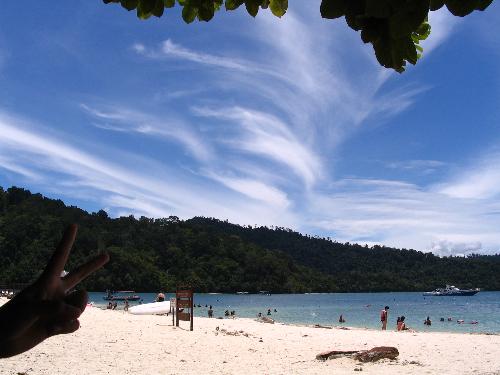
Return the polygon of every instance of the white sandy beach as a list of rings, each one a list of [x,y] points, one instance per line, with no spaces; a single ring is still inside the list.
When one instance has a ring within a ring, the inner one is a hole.
[[[195,318],[193,333],[188,330],[188,322],[181,322],[181,328],[173,328],[171,316],[136,316],[120,311],[103,310],[90,306],[81,317],[81,327],[75,334],[52,337],[30,351],[16,357],[0,360],[0,374],[76,374],[316,374],[347,374],[359,369],[368,374],[500,374],[500,335],[487,335],[444,333],[420,333],[366,330],[362,329],[331,329],[261,323],[248,319],[219,319]],[[328,350],[356,350],[369,349],[376,346],[396,346],[401,354],[396,361],[384,360],[373,363],[360,364],[351,358],[334,359],[323,361],[315,359],[316,354]]]

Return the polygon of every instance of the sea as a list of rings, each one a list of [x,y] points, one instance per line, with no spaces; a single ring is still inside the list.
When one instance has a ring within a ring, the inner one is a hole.
[[[215,317],[225,317],[225,311],[235,311],[237,317],[254,318],[260,313],[265,316],[271,311],[270,317],[277,322],[288,324],[340,326],[339,319],[341,314],[345,320],[344,326],[374,329],[380,329],[380,310],[389,305],[388,329],[395,328],[397,316],[404,316],[407,326],[418,331],[436,331],[470,333],[493,333],[500,334],[500,292],[481,291],[474,296],[448,297],[424,296],[420,293],[397,292],[389,293],[321,293],[297,294],[194,294],[195,316],[207,316],[208,308],[212,305]],[[89,300],[103,309],[107,303],[103,298],[106,294],[102,292],[89,292]],[[132,302],[131,304],[154,302],[157,293],[137,293],[141,298],[141,302]],[[422,323],[429,316],[432,322],[432,326],[427,326]],[[123,309],[123,302],[119,302],[118,309]],[[174,294],[167,294],[166,298],[173,298]]]

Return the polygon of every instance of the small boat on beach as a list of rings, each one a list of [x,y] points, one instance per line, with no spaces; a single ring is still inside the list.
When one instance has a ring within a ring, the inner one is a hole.
[[[161,302],[157,302],[139,305],[130,307],[128,311],[130,314],[139,315],[155,315],[168,314],[171,310],[171,301],[163,301]]]
[[[446,285],[446,287],[444,288],[439,288],[433,291],[429,292],[425,292],[424,291],[423,296],[472,296],[478,293],[480,290],[479,288],[471,289],[460,289],[452,285]]]
[[[140,296],[136,295],[134,291],[111,291],[107,290],[107,295],[103,297],[104,300],[111,301],[137,301],[141,299]]]

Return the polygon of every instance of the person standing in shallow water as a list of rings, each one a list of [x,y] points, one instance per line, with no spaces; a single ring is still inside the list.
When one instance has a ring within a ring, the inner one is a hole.
[[[388,314],[389,306],[385,306],[383,310],[381,310],[380,321],[381,319],[382,326],[382,330],[386,330],[388,318]]]

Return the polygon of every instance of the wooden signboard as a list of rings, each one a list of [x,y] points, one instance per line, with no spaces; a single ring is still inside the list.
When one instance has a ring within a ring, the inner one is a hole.
[[[179,321],[190,321],[190,331],[193,331],[193,317],[194,313],[193,308],[193,290],[187,287],[177,288],[176,295],[175,304],[176,326],[179,326]]]

